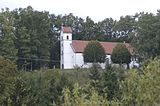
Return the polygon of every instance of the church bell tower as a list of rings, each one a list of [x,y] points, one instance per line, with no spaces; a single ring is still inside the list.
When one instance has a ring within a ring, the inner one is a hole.
[[[69,69],[73,68],[73,61],[72,56],[73,58],[72,54],[73,56],[73,51],[71,47],[72,41],[72,31],[70,27],[61,27],[60,42],[60,46],[61,52],[60,50],[61,54],[60,52],[61,55],[60,66],[61,69]]]

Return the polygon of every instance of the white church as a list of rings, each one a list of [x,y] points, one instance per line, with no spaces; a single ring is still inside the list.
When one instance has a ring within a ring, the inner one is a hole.
[[[85,48],[89,41],[77,40],[72,40],[72,31],[70,27],[63,27],[61,28],[60,41],[61,53],[60,68],[63,69],[72,69],[76,67],[87,68],[91,66],[91,63],[85,63],[83,57],[83,53]],[[113,63],[111,61],[111,56],[113,48],[118,44],[115,42],[100,42],[100,44],[104,47],[106,55],[106,59],[109,63],[109,64]],[[130,67],[134,67],[132,66],[134,65],[138,66],[137,59],[132,59],[131,64],[130,62]],[[125,44],[127,48],[130,52],[133,52],[133,50],[131,46],[127,43],[125,43]],[[105,63],[102,63],[100,64],[103,69],[105,67]]]

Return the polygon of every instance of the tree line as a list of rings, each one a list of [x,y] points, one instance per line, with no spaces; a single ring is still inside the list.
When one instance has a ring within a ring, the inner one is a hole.
[[[86,69],[68,70],[63,71],[55,69],[49,70],[42,70],[29,72],[23,71],[18,71],[15,64],[9,60],[4,58],[0,57],[0,101],[0,105],[5,106],[65,106],[152,106],[152,105],[156,106],[160,106],[160,89],[159,91],[160,83],[160,59],[157,58],[153,60],[150,60],[146,63],[139,69],[133,69],[127,70],[122,67],[114,67],[108,66],[103,70],[97,65],[99,64],[94,64],[90,69]]]
[[[43,68],[48,68],[59,67],[60,58],[60,54],[59,37],[61,26],[70,26],[73,31],[73,39],[84,40],[112,41],[113,42],[127,42],[132,44],[136,48],[136,52],[143,58],[160,56],[160,15],[160,11],[157,11],[157,14],[147,13],[141,12],[134,15],[128,15],[120,17],[120,20],[115,20],[112,18],[107,18],[103,20],[98,22],[94,22],[89,16],[84,19],[80,17],[75,16],[71,13],[63,16],[61,15],[50,14],[49,12],[45,11],[40,11],[34,10],[30,5],[26,8],[17,8],[11,11],[7,8],[1,10],[0,15],[0,55],[6,58],[10,58],[11,60],[15,61],[19,70],[31,70]]]

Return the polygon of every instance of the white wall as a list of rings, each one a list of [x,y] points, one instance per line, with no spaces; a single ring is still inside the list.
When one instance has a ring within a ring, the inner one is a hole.
[[[71,49],[72,37],[72,33],[65,33],[61,32],[61,37],[60,35],[61,42],[61,46],[60,44],[61,48],[61,63],[60,61],[61,69],[63,68],[66,69],[72,69],[74,65],[73,66],[74,60],[73,62],[74,58],[74,57],[73,53],[74,55],[72,48]]]
[[[72,33],[63,33],[63,38],[64,42],[66,40],[68,40],[72,41]],[[68,39],[67,38],[68,35]]]
[[[92,66],[92,63],[84,63],[83,53],[74,53],[74,68],[76,66],[84,68],[88,68]],[[107,57],[109,61],[109,64],[111,64],[111,56],[110,55],[106,55],[106,59]],[[99,63],[102,68],[105,68],[106,63]]]
[[[109,61],[109,65],[110,64],[112,63],[111,59],[111,55],[106,55],[106,59],[110,60]]]
[[[74,66],[82,67],[82,65],[84,65],[83,53],[74,53]]]
[[[64,55],[63,59],[64,65],[64,69],[69,69],[73,68],[73,66],[74,60],[73,62],[74,58],[74,54],[72,49],[70,45],[71,45],[71,42],[69,41],[64,41],[63,45],[64,49],[63,47],[64,52],[63,50],[63,57]]]

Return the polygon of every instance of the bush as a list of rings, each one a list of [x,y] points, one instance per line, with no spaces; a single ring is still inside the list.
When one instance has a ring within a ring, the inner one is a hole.
[[[60,100],[62,95],[62,91],[64,87],[68,86],[68,87],[72,88],[72,84],[66,76],[62,72],[58,70],[59,71],[53,70],[40,70],[42,71],[25,72],[22,73],[22,76],[28,80],[28,81],[27,85],[31,87],[31,91],[29,95],[30,95],[32,101],[30,105],[47,106],[52,104],[53,102],[57,104],[57,105],[60,104]]]
[[[16,67],[16,66],[13,62],[8,59],[4,59],[3,57],[0,57],[0,78],[4,78],[4,79],[8,77],[15,76],[17,72]]]
[[[28,81],[23,77],[17,76],[14,80],[12,84],[12,86],[9,92],[9,96],[7,100],[7,104],[12,106],[16,106],[31,105],[33,102],[32,98],[33,96],[31,95],[32,91],[31,93],[31,88],[28,84]]]
[[[93,41],[89,42],[85,49],[83,53],[84,61],[85,62],[92,62],[90,63],[96,62],[94,63],[98,62],[102,63],[105,62],[106,54],[105,56],[105,51],[101,44],[97,41]]]
[[[97,91],[101,92],[101,81],[102,77],[101,79],[102,76],[100,72],[101,71],[102,71],[99,65],[99,64],[94,63],[90,69],[89,77],[90,79],[90,86],[97,90]]]
[[[63,98],[61,102],[61,105],[64,106],[119,106],[120,104],[120,102],[115,100],[113,101],[109,101],[106,99],[105,99],[101,96],[99,94],[96,90],[92,89],[89,90],[89,94],[92,94],[89,97],[87,96],[88,94],[82,91],[82,89],[78,86],[77,82],[74,86],[73,90],[69,90],[67,87],[63,89],[63,93],[62,98]]]
[[[131,61],[131,54],[130,53],[124,44],[117,44],[115,48],[113,50],[111,57],[112,62],[114,63],[121,64],[126,63],[128,68],[129,68],[129,64]]]
[[[108,66],[105,70],[102,77],[103,79],[102,78],[102,83],[103,93],[106,94],[107,94],[107,99],[112,100],[116,98],[117,99],[119,99],[121,96],[121,92],[119,88],[120,86],[119,82],[123,80],[124,79],[124,75],[125,69],[122,67],[116,67]]]
[[[10,90],[12,86],[12,83],[14,78],[17,74],[16,65],[11,61],[7,59],[5,59],[1,57],[0,58],[0,96],[1,94],[0,99],[0,105],[3,105],[9,95],[8,93]]]
[[[125,80],[121,82],[121,88],[123,97],[122,98],[122,103],[127,106],[130,105],[135,105],[142,106],[140,105],[148,106],[152,106],[152,105],[156,106],[160,105],[160,89],[159,91],[160,85],[160,60],[156,59],[152,61],[145,67],[147,68],[144,68],[143,73],[136,69],[135,70],[131,70],[127,72],[126,71],[126,76]]]

